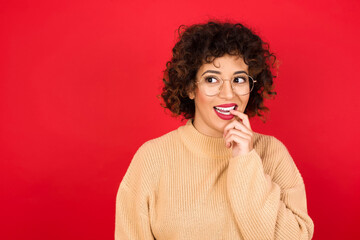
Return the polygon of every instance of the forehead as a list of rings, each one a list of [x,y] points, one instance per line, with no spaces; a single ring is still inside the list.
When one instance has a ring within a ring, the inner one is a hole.
[[[228,55],[224,55],[224,56],[213,59],[213,61],[209,63],[205,63],[199,68],[198,73],[202,74],[201,73],[207,70],[214,70],[219,71],[223,73],[231,73],[237,71],[248,71],[248,66],[244,61],[242,57],[237,55],[236,56]]]

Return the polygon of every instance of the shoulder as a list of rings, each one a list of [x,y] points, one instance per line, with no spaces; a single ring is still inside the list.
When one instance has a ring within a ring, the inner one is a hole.
[[[155,158],[161,156],[164,152],[169,151],[174,144],[180,140],[180,138],[177,130],[173,130],[173,131],[167,133],[161,136],[147,141],[143,144],[141,146],[138,150],[136,154],[138,154],[143,155],[141,156],[147,155],[148,158]]]
[[[254,147],[260,155],[262,153],[276,152],[283,153],[288,152],[287,148],[286,147],[283,143],[283,142],[273,136],[254,132]]]
[[[275,170],[281,163],[286,162],[289,164],[294,164],[292,157],[291,157],[287,148],[284,143],[274,136],[257,133],[254,133],[254,148],[262,160],[264,166],[267,170],[271,172]]]
[[[121,184],[127,186],[128,188],[135,189],[139,186],[144,184],[148,186],[155,186],[158,181],[161,171],[163,163],[162,159],[166,156],[166,152],[170,149],[169,147],[172,141],[177,138],[177,134],[176,130],[175,130],[156,138],[148,141],[141,145],[138,149],[134,155],[124,176]]]
[[[262,160],[265,172],[271,176],[275,182],[279,183],[283,187],[288,187],[289,184],[301,183],[302,179],[301,175],[296,165],[287,148],[282,141],[273,136],[256,133],[254,135],[254,147],[256,151]],[[288,179],[284,182],[283,181],[284,179]]]

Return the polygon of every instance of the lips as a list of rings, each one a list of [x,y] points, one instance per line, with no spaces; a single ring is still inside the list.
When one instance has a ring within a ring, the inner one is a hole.
[[[235,116],[230,113],[230,110],[236,110],[238,106],[237,104],[232,103],[230,104],[225,104],[214,106],[214,110],[215,112],[221,119],[226,120],[230,120]]]

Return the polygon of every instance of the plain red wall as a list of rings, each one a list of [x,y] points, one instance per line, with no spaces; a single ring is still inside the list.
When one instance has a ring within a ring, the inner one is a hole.
[[[252,126],[255,131],[276,136],[287,146],[303,176],[306,185],[309,213],[315,224],[315,239],[358,239],[360,235],[359,224],[360,204],[359,119],[359,73],[360,69],[359,0],[295,1],[227,1],[169,1],[161,0],[145,1],[133,0],[126,3],[117,0],[57,1],[29,1],[0,2],[0,161],[0,239],[70,239],[113,239],[116,191],[135,151],[144,142],[174,129],[184,123],[165,114],[156,97],[160,92],[162,74],[175,42],[175,31],[179,25],[203,22],[210,17],[225,18],[240,21],[251,27],[267,41],[281,63],[276,84],[278,96],[267,104],[271,111],[266,124],[257,119],[252,119]]]

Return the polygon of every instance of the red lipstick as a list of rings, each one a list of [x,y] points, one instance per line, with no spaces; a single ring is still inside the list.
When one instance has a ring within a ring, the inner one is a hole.
[[[214,105],[214,110],[218,117],[224,120],[230,120],[235,116],[230,113],[230,110],[236,110],[238,106],[234,103],[231,103],[227,104],[223,104],[215,106]]]
[[[225,108],[230,107],[237,106],[237,104],[233,103],[228,103],[230,104],[225,104],[214,106],[217,107],[221,107]]]

